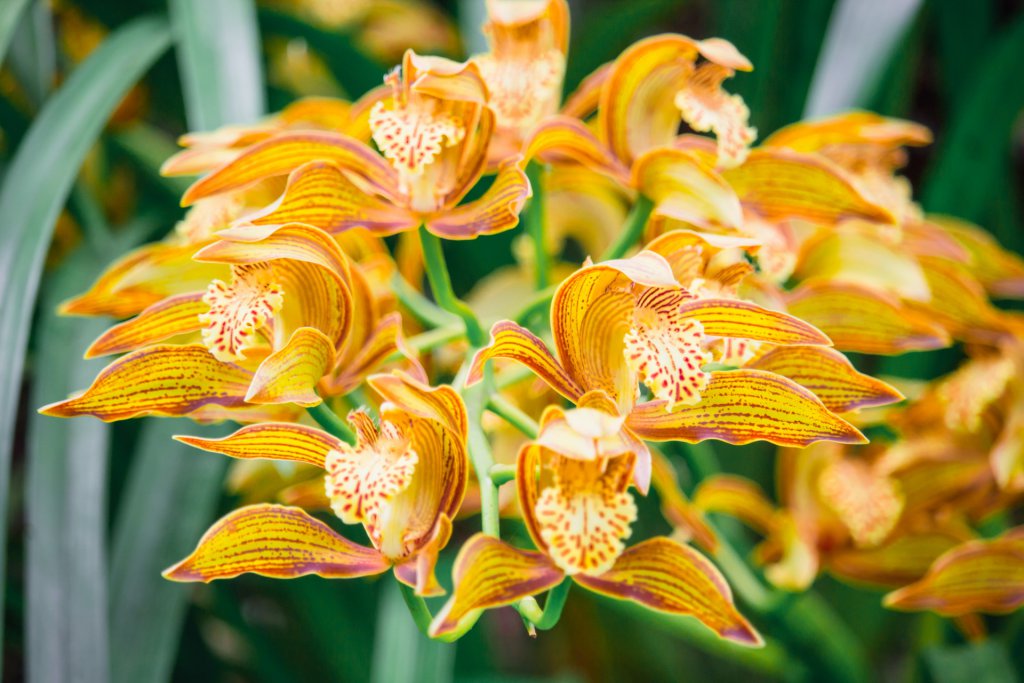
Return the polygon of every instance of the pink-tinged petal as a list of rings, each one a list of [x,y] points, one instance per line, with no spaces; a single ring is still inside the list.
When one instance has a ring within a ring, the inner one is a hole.
[[[246,396],[247,402],[263,404],[293,403],[304,406],[312,406],[321,403],[322,399],[316,394],[316,387],[321,378],[334,366],[334,342],[318,330],[310,327],[301,327],[295,331],[285,346],[268,356],[257,369]]]
[[[394,404],[400,409],[417,417],[437,422],[463,439],[468,435],[468,420],[465,405],[460,395],[449,384],[433,387],[426,384],[401,371],[396,371],[390,374],[380,374],[371,376],[368,381],[371,387],[386,400]]]
[[[730,590],[724,578],[712,563],[695,550],[666,538],[661,537],[650,539],[627,549],[619,558],[611,570],[598,576],[576,575],[573,579],[590,590],[619,599],[631,600],[651,609],[676,614],[693,616],[722,637],[747,646],[759,646],[764,643],[757,631],[735,608]]]
[[[641,438],[657,441],[674,440],[696,442],[706,439],[716,439],[739,445],[761,440],[783,445],[802,447],[818,441],[832,441],[842,443],[863,443],[867,440],[855,427],[831,412],[811,392],[785,377],[758,370],[741,369],[729,372],[711,372],[712,379],[703,392],[699,403],[668,412],[664,401],[645,402],[635,407],[627,423]]]
[[[639,157],[632,169],[632,185],[655,203],[654,213],[712,230],[737,229],[742,223],[742,209],[739,198],[725,179],[698,155],[685,150],[665,147],[652,150]]]
[[[857,371],[846,357],[835,350],[818,346],[787,346],[773,349],[747,366],[785,376],[813,392],[829,410],[839,413],[865,408],[885,405],[903,400],[903,396],[897,389],[882,381]]]
[[[888,594],[883,603],[890,608],[904,610],[930,610],[946,616],[958,616],[976,613],[1007,614],[1024,605],[1024,541],[1008,535],[997,539],[969,541],[946,552],[935,561],[921,580]]]
[[[246,426],[226,437],[219,439],[208,439],[190,436],[174,436],[176,440],[206,451],[222,454],[241,459],[265,459],[301,462],[323,468],[328,451],[341,449],[341,440],[319,429],[298,424],[271,422]]]
[[[910,145],[917,146],[931,144],[932,136],[928,129],[920,124],[882,116],[871,112],[851,111],[816,120],[799,122],[780,129],[764,140],[762,147],[784,147],[805,152],[816,152],[835,145],[867,145],[893,148]]]
[[[949,533],[937,532],[929,532],[918,534],[898,534],[890,541],[872,548],[843,548],[826,556],[827,568],[833,574],[847,581],[878,586],[894,587],[903,586],[918,580],[926,573],[929,567],[938,557],[961,543],[964,539]]]
[[[617,160],[582,121],[566,116],[555,116],[547,119],[535,128],[531,137],[524,145],[524,155],[527,160],[537,159],[550,163],[560,163],[573,162],[609,176],[625,184],[629,183],[629,169]]]
[[[214,524],[204,535],[191,555],[163,573],[166,578],[176,581],[196,581],[209,582],[216,579],[232,578],[244,573],[253,573],[276,578],[291,578],[312,574],[328,578],[350,578],[380,574],[390,568],[390,563],[376,551],[348,540],[298,508],[262,504],[244,507],[230,513]]]
[[[492,185],[480,199],[457,207],[429,220],[426,225],[429,231],[445,239],[472,239],[478,236],[495,234],[514,228],[519,223],[519,215],[526,201],[532,194],[530,183],[522,169],[520,159],[503,162]]]
[[[170,345],[155,345],[133,352],[108,365],[85,392],[75,397],[40,408],[42,414],[61,417],[91,415],[108,422],[146,415],[181,416],[207,405],[242,407],[252,374],[242,368],[216,360],[203,345],[174,346]]]
[[[312,225],[330,233],[338,233],[354,228],[362,227],[375,234],[384,236],[414,229],[419,225],[419,219],[405,210],[370,194],[352,182],[336,164],[325,161],[312,161],[301,166],[290,173],[284,193],[278,200],[256,213],[244,216],[240,221],[260,225],[280,225],[288,223],[303,223]]]
[[[704,334],[709,336],[739,338],[784,345],[800,344],[831,346],[831,340],[815,327],[789,314],[770,310],[749,302],[732,299],[698,299],[683,304],[680,309],[681,317],[695,319],[702,323]]]
[[[442,514],[439,518],[433,533],[425,544],[418,548],[410,559],[394,567],[394,572],[397,579],[414,589],[417,595],[426,596],[434,596],[443,595],[445,591],[437,580],[435,572],[438,555],[448,542],[452,531],[451,522],[447,515]]]
[[[350,392],[363,382],[367,374],[376,370],[397,350],[401,351],[411,363],[416,363],[416,354],[406,349],[401,340],[402,321],[400,313],[396,312],[384,315],[352,356],[348,349],[339,357],[336,374],[327,380],[327,390],[330,395],[343,395]]]
[[[385,160],[367,145],[346,135],[324,132],[297,132],[278,135],[250,148],[224,166],[194,183],[182,197],[182,206],[189,206],[204,197],[242,188],[268,178],[286,175],[305,163],[318,160],[332,162],[366,181],[368,188],[387,196],[397,196],[397,185],[394,172]]]
[[[510,604],[525,597],[541,593],[559,584],[564,578],[562,572],[553,566],[544,554],[514,548],[495,538],[478,533],[465,543],[458,554],[453,571],[454,586],[453,595],[434,619],[430,627],[430,636],[437,637],[456,631],[467,622],[476,618],[483,610]]]
[[[146,345],[161,341],[179,335],[198,331],[201,326],[199,316],[209,311],[209,306],[203,300],[203,292],[195,292],[171,297],[148,307],[136,317],[114,326],[94,341],[85,353],[85,357],[89,358],[132,351]]]
[[[482,380],[485,363],[494,358],[501,358],[514,360],[524,365],[536,374],[560,394],[573,401],[577,400],[584,392],[550,352],[544,342],[528,330],[511,321],[496,322],[491,331],[491,343],[476,353],[466,380],[467,386]]]

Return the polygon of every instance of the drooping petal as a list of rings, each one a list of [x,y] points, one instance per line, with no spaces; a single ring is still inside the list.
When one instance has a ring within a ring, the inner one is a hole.
[[[735,608],[730,590],[724,578],[711,562],[693,549],[666,538],[656,537],[629,548],[620,557],[611,570],[599,576],[577,575],[575,580],[588,589],[614,598],[631,600],[652,609],[669,613],[693,616],[722,637],[747,646],[760,646],[763,641],[755,629]]]
[[[767,371],[785,376],[813,392],[831,411],[840,413],[863,408],[880,406],[903,400],[903,396],[897,389],[882,381],[857,371],[847,358],[835,350],[818,346],[786,346],[773,349],[745,367]]]
[[[625,184],[629,184],[630,170],[613,156],[582,121],[566,116],[554,116],[547,119],[537,126],[524,146],[524,156],[527,161],[535,159],[550,163],[560,163],[573,162],[609,176]]]
[[[750,146],[756,137],[756,130],[748,125],[750,112],[741,96],[728,93],[722,89],[722,83],[734,73],[733,68],[712,62],[698,65],[686,83],[685,87],[677,92],[674,102],[681,113],[683,120],[696,132],[714,132],[717,139],[719,165],[726,167],[733,167],[743,162]]]
[[[154,345],[133,352],[113,362],[102,371],[87,390],[78,396],[40,408],[42,414],[63,417],[91,415],[105,421],[115,421],[148,414],[172,416],[185,415],[205,405],[214,404],[225,407],[242,406],[252,375],[241,367],[217,361],[202,345],[173,346],[169,345]]]
[[[375,234],[384,236],[415,229],[420,221],[407,211],[368,193],[351,181],[337,165],[324,161],[311,161],[297,168],[289,176],[285,191],[278,200],[258,212],[244,216],[241,220],[257,225],[279,225],[289,223],[303,223],[312,225],[330,233],[339,233],[353,228],[362,227]]]
[[[654,401],[643,403],[635,407],[627,423],[641,438],[655,441],[676,440],[695,442],[705,439],[717,439],[737,445],[763,440],[782,445],[805,446],[816,441],[826,440],[842,443],[862,443],[866,440],[857,429],[831,412],[810,392],[787,378],[758,370],[743,369],[729,372],[711,372],[712,378],[698,404],[677,408],[672,412],[666,411],[664,402]]]
[[[426,226],[429,231],[445,239],[472,239],[481,235],[491,235],[511,229],[518,224],[520,213],[526,201],[532,194],[531,186],[517,158],[502,164],[493,183],[481,198],[455,208],[427,221]]]
[[[703,518],[698,508],[688,499],[681,489],[678,476],[672,464],[665,455],[658,451],[652,451],[652,472],[651,483],[658,495],[662,514],[667,522],[674,526],[677,534],[681,532],[685,533],[700,547],[708,552],[714,553],[719,548],[719,539]]]
[[[815,327],[789,314],[770,310],[749,302],[730,299],[696,299],[682,304],[679,313],[683,319],[699,320],[705,335],[746,339],[784,345],[831,345],[831,340]]]
[[[823,470],[818,481],[818,489],[823,502],[833,510],[848,529],[855,544],[860,547],[877,546],[886,539],[900,519],[904,503],[902,492],[897,481],[876,472],[868,463],[850,458],[845,458],[833,462]]]
[[[742,209],[739,198],[734,190],[722,176],[698,156],[686,150],[665,147],[653,150],[639,157],[632,169],[632,184],[643,194],[654,202],[656,214],[712,230],[737,229],[742,223]]]
[[[491,341],[489,345],[479,350],[474,357],[466,381],[467,386],[483,380],[484,365],[492,358],[501,358],[514,360],[524,365],[536,374],[561,395],[574,402],[585,392],[548,350],[545,343],[528,330],[511,321],[506,320],[495,323],[491,330]]]
[[[208,581],[230,578],[249,572],[276,578],[291,578],[311,574],[332,578],[349,578],[380,574],[391,566],[377,551],[353,543],[298,508],[264,504],[244,507],[230,513],[213,525],[204,535],[191,555],[163,573],[166,578],[176,581]]]
[[[762,535],[769,535],[776,527],[776,510],[763,491],[755,482],[741,477],[730,475],[716,475],[701,482],[694,495],[693,505],[705,513],[724,513],[740,520]]]
[[[271,422],[246,426],[226,437],[218,439],[208,439],[190,436],[174,436],[175,440],[203,450],[241,459],[265,459],[301,462],[323,468],[328,453],[341,447],[342,441],[319,429],[298,424]]]
[[[377,393],[403,410],[418,417],[438,422],[464,440],[468,432],[468,420],[464,400],[450,385],[432,387],[399,370],[390,374],[380,374],[371,376],[367,381]]]
[[[906,309],[893,296],[857,285],[817,283],[800,287],[792,293],[787,303],[787,309],[793,315],[815,326],[827,335],[839,350],[878,354],[896,354],[914,350],[928,350],[948,346],[951,340],[945,331],[920,314]]]
[[[346,361],[344,356],[339,357],[336,374],[327,380],[328,392],[332,395],[345,395],[362,383],[368,373],[373,372],[389,358],[394,351],[403,349],[401,338],[402,321],[400,313],[395,312],[382,317],[358,349],[356,353]]]
[[[979,227],[952,217],[931,215],[926,218],[931,223],[937,225],[947,233],[968,252],[972,274],[996,297],[1015,298],[1024,298],[1024,259],[1009,250],[1003,249],[990,233]]]
[[[783,149],[757,149],[752,151],[741,166],[723,171],[723,176],[736,192],[745,208],[772,222],[796,219],[806,220],[819,225],[833,225],[843,220],[854,218],[891,224],[896,219],[888,209],[872,201],[861,192],[841,168],[822,157],[799,153]]]
[[[932,136],[928,129],[920,124],[882,116],[871,112],[852,111],[817,120],[803,121],[780,129],[763,141],[762,147],[783,147],[804,152],[817,152],[832,146],[861,144],[893,148],[901,146],[931,144]]]
[[[935,561],[922,580],[888,594],[883,601],[887,607],[903,610],[930,610],[946,616],[957,616],[975,613],[1005,614],[1013,611],[1024,604],[1024,543],[1018,538],[1004,538],[970,541],[948,551]]]
[[[318,160],[332,162],[366,180],[369,189],[393,198],[397,193],[397,186],[393,171],[383,158],[362,142],[344,135],[325,132],[284,133],[251,147],[227,164],[194,183],[182,197],[182,206],[189,206],[201,198],[228,191],[238,189],[268,178],[285,175],[307,162]]]
[[[430,637],[440,637],[458,630],[485,609],[511,604],[522,598],[540,593],[554,587],[563,580],[563,575],[543,554],[514,548],[495,538],[482,534],[476,534],[463,545],[456,559],[453,570],[454,588],[452,596],[434,619],[430,627]]]
[[[441,515],[435,529],[428,542],[421,546],[410,559],[394,567],[395,578],[413,588],[418,596],[434,596],[443,595],[445,591],[436,578],[435,571],[439,553],[445,546],[450,538],[452,530],[451,522],[447,515]]]
[[[932,257],[919,257],[932,299],[926,303],[910,300],[907,305],[920,311],[931,320],[945,329],[955,338],[975,343],[996,344],[1008,331],[1001,312],[990,303],[983,287],[971,274],[965,266],[944,259]]]
[[[113,354],[130,352],[148,344],[159,342],[174,336],[196,332],[201,328],[200,316],[209,310],[208,304],[204,302],[202,293],[190,293],[171,297],[148,307],[136,317],[112,327],[94,341],[85,353],[86,359]]]
[[[294,332],[286,344],[266,358],[257,369],[246,396],[248,402],[260,404],[294,403],[304,406],[318,405],[322,400],[315,390],[317,383],[334,366],[334,342],[318,330],[311,327],[301,327]]]
[[[915,534],[897,534],[890,541],[871,548],[842,548],[827,555],[827,568],[835,575],[854,582],[893,587],[902,586],[920,579],[939,556],[955,547],[964,540],[948,533],[938,532]]]

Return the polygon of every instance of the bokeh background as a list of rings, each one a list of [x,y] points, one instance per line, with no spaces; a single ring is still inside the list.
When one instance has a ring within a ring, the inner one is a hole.
[[[194,588],[163,582],[158,571],[190,550],[207,523],[239,502],[222,461],[170,441],[185,425],[151,419],[107,426],[90,420],[60,421],[37,416],[34,408],[86,385],[98,366],[78,359],[105,323],[55,317],[55,303],[85,288],[110,261],[133,246],[163,236],[180,217],[181,180],[161,179],[156,171],[186,130],[254,120],[304,95],[355,97],[378,84],[406,47],[460,58],[482,49],[483,1],[318,0],[0,0],[0,472],[0,502],[7,511],[3,622],[3,681],[483,681],[822,680],[811,646],[747,651],[724,647],[685,619],[639,616],[636,609],[576,591],[558,628],[532,641],[511,609],[489,614],[458,646],[430,643],[417,633],[390,581],[269,580],[251,576]],[[935,131],[936,145],[911,151],[907,173],[925,210],[960,216],[986,227],[1009,249],[1024,249],[1024,125],[1024,3],[995,0],[569,0],[574,15],[566,91],[637,38],[663,31],[728,38],[753,61],[756,71],[733,78],[729,89],[744,96],[762,138],[788,122],[856,107],[920,121]],[[869,672],[850,669],[849,680],[1011,682],[1024,667],[1024,619],[1012,617],[1002,639],[971,647],[936,617],[885,612],[878,593],[839,584],[825,577],[805,599],[829,601],[872,663]],[[513,259],[513,232],[449,246],[459,294]],[[931,378],[955,367],[961,351],[952,349],[862,362],[862,369],[902,377]],[[770,489],[773,458],[768,447],[720,448],[724,469],[753,477]],[[806,633],[809,644],[831,633]]]

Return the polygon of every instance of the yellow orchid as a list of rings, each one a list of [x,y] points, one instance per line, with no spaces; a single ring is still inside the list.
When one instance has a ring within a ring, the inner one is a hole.
[[[745,645],[760,645],[760,636],[733,605],[731,591],[714,565],[693,549],[661,536],[625,548],[637,511],[628,489],[636,459],[637,439],[628,432],[607,397],[596,392],[580,402],[579,408],[567,411],[550,406],[544,414],[538,439],[522,447],[517,460],[518,501],[531,537],[540,552],[521,550],[482,533],[465,542],[455,562],[453,595],[430,625],[431,636],[443,637],[466,629],[484,609],[500,607],[554,588],[568,577],[588,590],[621,599],[628,599],[655,610],[694,616],[721,636]]]
[[[590,392],[602,392],[616,407],[630,430],[643,439],[697,441],[710,437],[740,444],[762,439],[782,444],[805,445],[821,439],[859,443],[863,438],[855,428],[828,410],[812,393],[783,376],[761,370],[707,371],[703,367],[712,359],[706,344],[720,338],[737,338],[783,345],[829,345],[828,338],[811,326],[791,316],[737,300],[697,298],[679,285],[668,262],[655,252],[643,251],[635,257],[585,266],[559,285],[552,302],[550,322],[558,357],[551,354],[542,340],[512,321],[501,321],[491,329],[491,344],[476,354],[466,383],[481,379],[485,362],[496,357],[521,362],[562,395],[575,403]],[[645,491],[650,474],[650,459],[642,457],[637,465],[638,481]],[[642,382],[652,399],[640,400],[638,385]]]
[[[205,289],[171,296],[143,310],[138,316],[113,328],[90,347],[89,355],[130,352],[107,367],[83,394],[42,409],[47,414],[66,417],[87,414],[106,420],[117,420],[144,414],[177,415],[200,413],[210,418],[221,409],[244,408],[246,404],[280,404],[317,405],[321,400],[314,390],[318,382],[335,367],[336,354],[347,341],[353,322],[353,283],[347,258],[330,235],[310,226],[292,224],[269,230],[235,229],[218,233],[218,239],[195,254],[199,261],[228,265],[231,279],[214,279]],[[199,332],[203,342],[181,345],[157,344],[167,339]]]
[[[184,204],[274,177],[288,175],[287,187],[277,202],[243,219],[255,225],[278,225],[290,222],[306,223],[334,233],[361,226],[378,235],[390,235],[424,225],[432,234],[451,239],[469,239],[510,229],[518,223],[518,214],[531,191],[525,175],[514,160],[503,165],[487,193],[475,202],[457,205],[483,174],[495,119],[487,104],[488,93],[475,64],[421,56],[408,51],[401,69],[386,77],[393,92],[389,100],[377,101],[370,110],[369,122],[372,138],[384,157],[360,141],[343,134],[312,132],[280,133],[248,149],[228,163],[195,183],[184,195]]]
[[[324,486],[332,508],[342,523],[362,524],[373,547],[366,547],[350,541],[299,508],[261,504],[244,507],[225,516],[205,534],[192,554],[165,572],[165,577],[178,581],[209,581],[249,572],[287,579],[312,573],[333,579],[380,574],[393,566],[396,578],[425,596],[443,593],[433,573],[438,554],[451,536],[451,521],[460,507],[465,492],[468,468],[466,452],[467,417],[462,399],[448,386],[432,388],[402,374],[372,376],[368,382],[384,400],[379,428],[365,411],[353,411],[348,417],[359,439],[353,447],[318,429],[283,423],[266,423],[248,426],[218,441],[185,436],[176,438],[198,448],[243,459],[262,458],[310,464],[325,470]]]
[[[558,111],[561,98],[569,33],[569,9],[565,0],[487,0],[488,21],[483,28],[490,44],[490,52],[473,57],[471,61],[477,65],[490,93],[489,103],[496,116],[496,132],[491,151],[491,159],[500,161],[515,155],[526,137],[539,122]]]

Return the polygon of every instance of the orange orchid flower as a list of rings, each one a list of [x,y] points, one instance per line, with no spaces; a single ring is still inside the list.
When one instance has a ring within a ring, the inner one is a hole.
[[[744,645],[760,645],[760,636],[734,607],[729,587],[714,565],[693,549],[666,538],[653,538],[628,548],[624,547],[638,512],[628,489],[636,456],[636,438],[623,428],[623,420],[605,395],[592,394],[575,409],[566,411],[553,406],[546,409],[538,439],[522,447],[517,460],[518,501],[532,539],[540,552],[521,550],[482,533],[467,540],[455,562],[453,595],[431,624],[430,635],[441,638],[469,627],[484,609],[502,606],[551,589],[569,577],[588,590],[621,599],[628,599],[655,610],[695,616],[719,635]]]
[[[433,574],[437,556],[450,537],[452,520],[459,508],[466,490],[468,463],[466,452],[467,418],[463,401],[449,386],[431,387],[401,373],[371,376],[368,383],[384,400],[379,428],[365,412],[353,411],[348,418],[358,437],[353,447],[320,430],[295,424],[269,423],[248,426],[221,440],[176,437],[195,447],[243,459],[260,458],[310,464],[325,470],[324,486],[332,508],[343,523],[362,524],[373,547],[366,547],[350,541],[298,508],[275,505],[252,505],[236,510],[213,525],[191,555],[166,571],[165,577],[178,581],[209,581],[249,572],[287,579],[312,573],[333,579],[380,574],[393,566],[396,578],[425,596],[444,593]]]
[[[390,100],[375,102],[369,113],[371,136],[384,157],[362,142],[342,134],[319,132],[280,133],[244,151],[233,160],[197,182],[184,194],[183,205],[270,178],[288,175],[287,186],[278,201],[242,220],[257,225],[278,225],[290,222],[306,223],[334,233],[361,226],[378,235],[390,235],[424,225],[431,233],[450,239],[469,239],[510,229],[518,223],[518,215],[530,193],[529,181],[515,160],[502,166],[489,190],[478,201],[457,205],[483,174],[495,119],[487,104],[488,92],[475,64],[421,56],[408,51],[400,72],[394,71],[386,78],[393,91]]]

